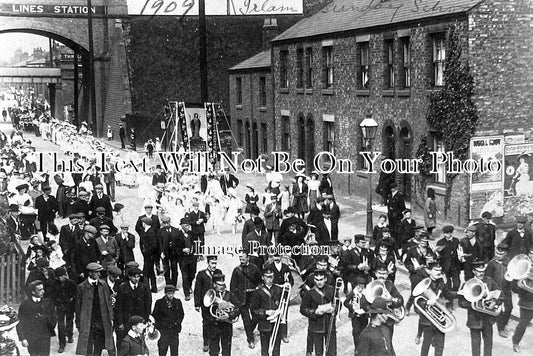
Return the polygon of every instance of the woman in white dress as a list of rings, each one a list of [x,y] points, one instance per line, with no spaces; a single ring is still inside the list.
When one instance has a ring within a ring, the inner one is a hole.
[[[229,188],[227,191],[227,195],[229,198],[228,205],[228,209],[225,218],[225,222],[231,224],[232,228],[232,234],[235,235],[237,231],[237,224],[241,221],[242,217],[243,202],[237,197],[236,192],[234,188]]]
[[[532,194],[532,189],[530,181],[529,166],[525,159],[529,155],[522,155],[518,158],[520,163],[516,170],[516,172],[513,178],[518,180],[516,183],[515,188],[517,196],[528,196]]]

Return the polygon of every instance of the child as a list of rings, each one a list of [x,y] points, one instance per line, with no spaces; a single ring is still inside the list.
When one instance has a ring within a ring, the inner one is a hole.
[[[382,233],[383,228],[388,227],[387,219],[386,215],[383,214],[379,216],[378,222],[376,226],[374,226],[373,233],[373,241],[376,246],[379,242],[380,242],[383,237],[383,231]]]
[[[113,133],[110,125],[108,125],[107,128],[107,137],[108,141],[111,141],[113,138]]]
[[[280,192],[281,198],[281,211],[285,211],[290,205],[290,195],[289,188],[288,186],[284,186],[281,193]]]
[[[220,229],[223,223],[224,218],[225,208],[220,202],[220,200],[215,198],[211,209],[211,217],[209,221],[210,226],[212,225],[213,233],[214,235],[216,230],[217,235],[221,235]]]
[[[148,355],[148,349],[145,340],[144,331],[146,327],[144,319],[140,316],[131,316],[128,320],[129,330],[126,336],[122,341],[119,348],[118,356],[141,355]]]
[[[73,331],[74,309],[74,301],[76,294],[77,283],[68,278],[66,269],[63,267],[59,267],[55,272],[56,279],[53,285],[51,296],[52,301],[56,307],[58,323],[59,353],[64,352],[67,340],[71,344],[73,341]]]
[[[242,206],[243,204],[241,200],[237,198],[236,193],[234,188],[230,188],[227,190],[228,198],[229,196],[228,209],[225,218],[226,223],[232,224],[232,234],[235,235],[236,233],[236,227],[237,223],[241,221],[242,217]]]
[[[246,193],[245,198],[246,204],[245,213],[249,213],[254,210],[252,208],[257,207],[257,203],[259,199],[259,197],[255,191],[255,190],[252,184],[248,184],[246,185],[249,191]]]
[[[60,267],[64,266],[66,263],[64,259],[63,258],[63,253],[61,247],[57,242],[58,241],[50,240],[47,244],[48,247],[50,251],[49,258],[50,268],[51,268],[55,270]]]

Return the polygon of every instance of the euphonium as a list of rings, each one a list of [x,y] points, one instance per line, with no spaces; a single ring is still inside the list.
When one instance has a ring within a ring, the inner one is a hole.
[[[391,302],[393,298],[390,294],[387,289],[384,281],[380,280],[374,280],[368,284],[363,292],[366,300],[371,304],[375,299],[375,298],[380,297],[387,301]],[[404,306],[396,308],[391,308],[391,312],[393,312],[395,322],[399,322],[404,318],[406,314]]]
[[[489,315],[496,316],[500,314],[502,310],[502,304],[497,305],[490,300],[492,299],[487,299],[489,292],[487,286],[481,281],[475,278],[472,278],[466,282],[459,294],[462,294],[465,299],[469,302],[471,302],[471,307],[475,310]]]
[[[204,296],[203,301],[204,306],[209,308],[210,314],[215,318],[221,318],[229,315],[233,311],[235,306],[231,303],[223,300],[217,297],[214,289],[209,289]],[[229,323],[234,323],[238,321],[239,317],[238,316],[233,319],[228,319],[223,320]]]
[[[456,320],[454,315],[450,313],[446,307],[437,301],[433,306],[426,303],[431,299],[438,299],[438,296],[429,287],[431,283],[431,278],[426,278],[417,284],[412,293],[415,297],[414,304],[415,308],[423,315],[438,329],[442,332],[445,333],[452,331],[456,325]],[[421,301],[426,300],[425,306],[422,306]]]
[[[507,267],[507,271],[505,277],[508,280],[518,280],[517,285],[521,288],[529,292],[529,293],[533,293],[533,264],[531,260],[527,255],[523,254],[519,254],[512,258],[509,263]]]
[[[279,329],[280,324],[287,324],[286,316],[289,304],[291,286],[288,282],[283,285],[283,288],[278,308],[275,315],[276,320],[274,324],[269,343],[268,355],[272,355],[276,340]]]

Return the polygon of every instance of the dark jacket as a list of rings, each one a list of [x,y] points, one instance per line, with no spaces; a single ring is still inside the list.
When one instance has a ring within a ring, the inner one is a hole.
[[[397,192],[394,196],[389,196],[387,203],[389,223],[392,224],[392,222],[398,223],[403,217],[403,211],[406,209],[405,204],[405,199],[401,193]],[[391,225],[390,227],[394,230],[396,227]]]
[[[472,266],[473,261],[481,260],[483,255],[482,246],[476,238],[474,245],[470,242],[470,239],[466,237],[460,240],[463,251],[465,255],[465,260],[463,263],[464,274],[465,280],[467,280],[473,277]]]
[[[332,240],[332,235],[333,229],[329,230],[323,220],[317,224],[315,231],[315,235],[317,243],[322,246],[328,244],[328,242]]]
[[[231,277],[230,286],[230,291],[241,301],[242,305],[248,305],[250,302],[250,298],[252,294],[261,283],[262,278],[258,267],[252,263],[250,263],[246,266],[242,266],[240,265],[234,269]]]
[[[471,329],[478,330],[483,329],[483,325],[492,325],[496,321],[496,317],[492,316],[488,314],[477,311],[472,308],[472,303],[467,301],[462,295],[459,299],[459,306],[463,308],[467,309],[467,319],[466,326]],[[488,291],[499,290],[498,285],[490,277],[486,277],[482,280],[488,288]],[[501,304],[503,301],[503,294],[500,294],[500,298],[498,299],[497,304]]]
[[[169,257],[172,255],[177,255],[176,253],[172,253],[171,245],[174,245],[179,237],[180,231],[176,228],[170,226],[167,228],[160,228],[156,234],[158,243],[159,252],[165,254],[165,257]]]
[[[76,214],[81,213],[79,212],[84,213],[86,220],[89,220],[94,212],[94,209],[92,212],[89,205],[89,203],[82,199],[78,198],[74,202],[71,207],[71,211],[70,213]]]
[[[152,253],[153,251],[157,251],[159,248],[155,230],[154,229],[152,225],[146,232],[143,228],[139,234],[140,240],[140,247],[141,251],[143,254],[148,253]]]
[[[56,279],[53,284],[51,295],[51,299],[58,310],[63,310],[69,312],[74,312],[74,301],[75,301],[77,285],[75,281],[71,279],[66,279],[63,283]]]
[[[98,262],[100,258],[100,251],[94,238],[86,240],[82,237],[75,245],[72,251],[71,259],[74,272],[79,275],[85,272],[86,267],[89,263],[94,262]]]
[[[274,284],[269,290],[265,285],[253,292],[251,297],[250,308],[253,314],[258,320],[258,330],[261,332],[271,332],[274,324],[267,320],[268,316],[266,313],[267,310],[274,310],[278,309],[280,300],[281,299],[282,289]]]
[[[280,226],[279,223],[279,219],[281,218],[282,214],[280,205],[276,203],[274,203],[274,207],[273,208],[273,203],[270,203],[266,205],[264,214],[266,229],[269,230],[273,230],[278,231]]]
[[[334,288],[327,284],[321,289],[321,294],[315,286],[308,292],[304,294],[300,309],[300,313],[309,319],[308,332],[323,334],[327,333],[331,314],[326,314],[320,315],[316,314],[316,310],[319,305],[330,303],[332,302],[334,294]]]
[[[399,223],[397,235],[398,237],[397,241],[402,243],[405,244],[415,236],[415,231],[416,223],[414,219],[412,219],[409,221],[406,219],[404,219]]]
[[[493,247],[495,243],[496,235],[496,228],[494,224],[490,223],[485,223],[484,221],[477,224],[477,231],[478,239],[483,247]]]
[[[528,254],[529,251],[533,249],[533,237],[532,233],[528,229],[524,229],[523,237],[516,229],[509,231],[501,244],[508,245],[508,250],[507,257],[510,259],[519,254]]]
[[[196,279],[194,289],[194,307],[203,307],[203,298],[208,290],[213,288],[212,275],[217,274],[223,273],[218,269],[214,269],[216,270],[211,274],[209,270],[206,269],[201,271],[196,275]]]
[[[128,333],[122,341],[118,350],[118,356],[127,356],[144,355],[148,355],[149,350],[144,340],[143,336],[133,338]]]
[[[457,292],[453,292],[446,284],[442,278],[435,280],[431,280],[429,287],[434,293],[438,295],[441,291],[440,297],[446,298],[448,301],[452,301],[457,296]],[[424,315],[420,314],[418,310],[416,310],[420,317],[420,324],[425,325],[432,325],[431,323]],[[426,301],[421,299],[420,303],[422,307],[426,307]]]
[[[449,275],[450,271],[459,272],[461,268],[461,263],[458,258],[457,248],[459,247],[459,239],[453,237],[449,241],[444,238],[440,239],[437,243],[436,251],[438,251],[441,259],[442,270],[445,275]]]
[[[97,194],[93,193],[89,203],[90,209],[92,212],[94,217],[96,213],[96,209],[99,207],[103,207],[106,209],[105,214],[106,217],[112,220],[113,218],[113,208],[111,204],[111,200],[109,196],[105,194],[102,195],[102,198],[98,198]]]
[[[135,291],[131,287],[130,282],[126,281],[119,286],[117,295],[115,308],[117,324],[126,326],[127,322],[130,317],[135,315],[140,316],[147,320],[151,312],[152,298],[150,290],[146,284],[139,282]]]
[[[183,308],[182,303],[179,299],[174,298],[172,299],[170,309],[167,301],[166,296],[156,301],[152,315],[155,320],[155,325],[156,329],[171,329],[178,333],[181,332],[181,324],[183,320],[184,316],[184,312]]]
[[[232,174],[228,174],[228,178],[227,180],[225,175],[222,175],[219,180],[220,184],[222,190],[225,195],[227,194],[227,189],[230,188],[235,188],[239,185],[239,180]]]
[[[54,307],[50,299],[44,298],[38,303],[34,302],[31,297],[23,302],[22,303],[18,312],[19,323],[17,326],[17,332],[20,341],[25,340],[49,339],[52,336],[56,335],[54,330],[57,323],[57,320]]]
[[[129,262],[134,260],[134,254],[133,250],[135,246],[135,236],[128,232],[126,237],[124,238],[121,231],[114,236],[119,246],[120,251],[119,258],[119,263],[124,264],[124,265]]]
[[[392,341],[391,329],[385,325],[381,325],[377,327],[370,325],[368,325],[361,333],[359,337],[359,343],[358,343],[355,355],[358,356],[396,356],[393,346]]]
[[[287,264],[281,263],[281,270],[277,269],[274,262],[271,263],[265,264],[264,269],[271,269],[274,273],[274,279],[273,283],[281,286],[282,285],[287,282],[288,282],[292,285],[294,284],[294,280],[290,269]]]
[[[47,221],[53,222],[55,218],[56,214],[59,210],[59,205],[57,199],[53,196],[49,196],[47,201],[45,201],[44,197],[45,196],[41,195],[36,198],[35,203],[35,207],[38,211],[38,221]]]
[[[75,243],[81,239],[84,233],[80,229],[78,224],[74,225],[74,231],[71,231],[71,227],[69,223],[60,227],[59,239],[59,243],[65,256],[66,257],[71,249],[74,248]]]
[[[135,226],[135,231],[140,235],[143,230],[142,219],[142,218],[146,217],[146,214],[142,214],[144,215],[139,216]],[[160,223],[159,219],[157,215],[152,214],[151,217],[152,221],[152,225],[151,226],[154,230],[156,232],[158,231],[160,227]]]
[[[48,278],[44,278],[44,273],[38,268],[34,268],[29,274],[26,281],[26,292],[29,298],[31,296],[31,292],[29,289],[29,284],[34,281],[39,280],[43,282],[44,286],[44,298],[51,298],[52,294],[53,287],[55,282],[55,274],[53,268],[47,268],[48,272]]]
[[[110,228],[110,233],[108,233],[112,236],[116,234],[118,230],[113,223],[113,220],[105,216],[102,218],[96,216],[89,221],[89,224],[93,226],[99,231],[100,226],[103,225],[108,225]]]
[[[204,234],[205,232],[205,223],[207,222],[207,218],[205,213],[199,210],[197,212],[191,211],[189,214],[189,219],[191,227],[191,234],[194,235]],[[202,223],[198,223],[196,222],[200,219],[204,219]]]

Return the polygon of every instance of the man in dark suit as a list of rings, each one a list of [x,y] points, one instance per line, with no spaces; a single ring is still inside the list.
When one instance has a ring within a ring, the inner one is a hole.
[[[301,219],[295,215],[295,211],[294,207],[289,207],[283,212],[286,217],[282,220],[279,231],[279,235],[282,236],[287,232],[292,224],[296,224],[297,228],[297,232],[303,236],[307,235],[308,229],[308,225]],[[322,219],[321,211],[319,210],[320,215],[320,219]],[[322,200],[324,198],[320,197],[316,200]],[[307,221],[311,224],[309,220]]]
[[[331,239],[334,240],[338,240],[338,222],[340,218],[340,209],[339,207],[334,200],[332,195],[326,195],[325,197],[324,195],[325,200],[324,202],[324,206],[328,208],[330,212],[331,230],[332,228]]]
[[[152,292],[156,294],[157,290],[156,276],[154,269],[158,265],[159,259],[159,248],[155,230],[152,225],[152,219],[145,217],[142,220],[142,229],[139,234],[140,240],[140,246],[144,261],[143,272],[146,279],[147,277],[146,283],[149,285]]]
[[[138,219],[135,226],[135,230],[139,236],[143,229],[142,222],[142,218],[146,217],[150,218],[152,220],[152,224],[151,225],[154,230],[154,233],[158,231],[160,227],[160,223],[159,219],[157,215],[153,214],[153,205],[149,203],[148,203],[144,205],[145,213],[146,214],[140,215]]]
[[[192,205],[193,209],[189,214],[188,217],[191,228],[191,234],[194,241],[199,241],[201,246],[203,246],[205,242],[204,236],[205,232],[205,223],[207,222],[207,218],[205,213],[199,210],[199,203],[194,201]]]
[[[167,181],[166,176],[166,174],[162,172],[162,168],[161,165],[157,164],[155,168],[155,172],[152,177],[152,185],[155,186],[159,183],[163,183],[164,185]]]
[[[249,233],[246,237],[246,243],[244,249],[249,251],[250,262],[254,264],[261,270],[265,261],[265,256],[260,254],[255,250],[260,246],[269,246],[272,244],[271,240],[271,236],[262,229],[264,225],[262,219],[257,216],[254,221],[254,230]]]
[[[105,208],[103,207],[97,207],[96,210],[96,216],[89,221],[89,224],[95,227],[96,227],[98,231],[102,225],[106,225],[110,227],[110,235],[115,235],[118,231],[114,224],[113,225],[113,220],[105,216]]]
[[[44,286],[42,281],[36,280],[29,285],[29,289],[32,297],[22,302],[18,312],[19,323],[17,326],[17,331],[19,339],[24,347],[27,347],[30,355],[50,355],[50,338],[55,335],[55,327],[57,323],[55,308],[49,299],[43,298],[44,292]]]
[[[323,220],[316,225],[315,232],[316,240],[319,245],[328,245],[328,242],[332,240],[332,233],[331,214],[328,208],[323,208],[322,212]]]
[[[250,217],[249,219],[245,221],[242,232],[241,236],[242,246],[244,249],[247,248],[246,243],[246,238],[247,234],[254,230],[255,226],[254,223],[254,219],[259,216],[260,211],[258,207],[254,206],[253,206],[250,211]]]
[[[180,222],[182,232],[179,233],[174,250],[178,255],[178,261],[182,275],[182,283],[186,302],[190,300],[190,296],[192,292],[192,283],[195,277],[197,268],[197,255],[196,246],[190,233],[191,227],[187,215]]]
[[[35,207],[38,211],[38,221],[40,222],[41,230],[45,242],[48,241],[47,235],[49,224],[53,224],[57,213],[59,210],[59,205],[57,200],[54,196],[50,195],[51,191],[51,186],[47,186],[43,188],[43,194],[37,197],[35,201]]]
[[[125,142],[126,134],[125,129],[122,124],[121,122],[119,125],[119,135],[121,142],[121,148],[124,149],[125,149]]]
[[[92,197],[89,204],[90,206],[90,210],[95,214],[97,207],[101,207],[105,208],[105,217],[106,217],[112,220],[113,218],[113,209],[110,197],[103,192],[103,185],[98,183],[95,187],[95,192]]]
[[[227,196],[227,190],[230,188],[235,188],[239,185],[239,181],[234,175],[229,173],[229,167],[225,167],[224,170],[224,174],[219,178],[221,188],[225,196],[226,194]]]
[[[71,207],[71,213],[75,214],[82,213],[84,214],[86,219],[88,219],[92,218],[93,210],[92,212],[89,203],[89,193],[85,191],[80,191],[78,195],[80,196],[74,201],[74,202]]]
[[[81,230],[78,225],[78,216],[75,214],[69,214],[69,223],[64,225],[60,228],[59,239],[59,244],[63,252],[64,258],[66,262],[67,270],[71,272],[71,265],[73,262],[71,259],[71,254],[76,242],[80,240],[82,237],[83,232]]]
[[[119,259],[116,265],[123,270],[127,263],[134,260],[134,254],[133,250],[135,247],[135,236],[128,232],[129,226],[127,223],[123,223],[120,227],[121,231],[114,236],[119,246],[120,252]]]
[[[276,312],[279,307],[282,292],[281,288],[273,283],[274,273],[271,269],[264,269],[262,278],[263,280],[263,284],[260,288],[253,292],[250,304],[250,308],[258,321],[258,328],[260,333],[261,351],[261,355],[268,355],[269,344],[272,336],[273,326],[274,324],[269,319]],[[274,344],[273,356],[280,356],[281,333],[279,331]]]
[[[139,268],[134,267],[127,269],[128,281],[121,284],[118,288],[115,310],[116,314],[116,322],[118,326],[119,332],[117,335],[117,342],[119,343],[123,339],[127,332],[127,321],[132,316],[140,316],[147,320],[151,312],[152,296],[147,285],[139,282],[141,277],[142,272]]]
[[[482,259],[483,255],[483,248],[480,243],[477,239],[477,229],[476,225],[471,225],[466,228],[466,237],[460,240],[460,244],[462,253],[458,252],[459,258],[463,263],[465,282],[474,277],[473,270],[473,262]]]
[[[511,259],[515,256],[519,254],[529,254],[529,252],[533,250],[533,237],[532,232],[525,228],[525,226],[527,219],[525,216],[517,216],[516,219],[517,225],[516,229],[509,231],[504,239],[500,244],[504,248],[508,251],[507,254],[508,258]]]
[[[460,245],[460,240],[452,236],[454,229],[450,224],[442,228],[443,238],[438,241],[435,251],[439,253],[443,272],[447,279],[447,286],[453,291],[457,291],[460,286],[460,273],[462,265],[458,255],[458,248]]]
[[[223,273],[217,268],[217,256],[207,256],[207,269],[200,271],[197,275],[194,290],[194,303],[196,312],[201,312],[202,318],[203,340],[203,351],[205,352],[209,351],[209,337],[211,333],[208,322],[210,315],[209,308],[205,307],[203,303],[203,299],[208,290],[213,288],[213,275]]]
[[[181,324],[184,318],[184,312],[182,304],[180,300],[174,297],[176,289],[173,285],[167,285],[165,288],[165,296],[162,298],[156,301],[153,312],[152,314],[155,320],[155,326],[157,330],[159,330],[161,335],[158,344],[159,355],[167,355],[167,351],[170,346],[171,356],[178,356],[179,340],[179,334],[181,331]]]
[[[391,231],[391,235],[394,239],[398,241],[397,230],[398,232],[398,226],[403,217],[403,213],[406,208],[405,205],[405,200],[402,194],[399,193],[397,183],[394,182],[390,185],[391,189],[391,194],[387,202],[388,214],[389,223],[389,227]]]
[[[31,296],[31,288],[29,287],[31,283],[37,280],[42,281],[44,286],[44,297],[51,298],[53,288],[55,281],[55,274],[53,269],[49,267],[49,263],[47,259],[43,257],[39,257],[36,262],[36,268],[31,271],[28,276],[26,282],[26,292],[28,296]]]
[[[11,242],[15,242],[17,238],[17,235],[20,239],[20,223],[18,215],[19,215],[19,206],[16,204],[10,204],[9,207],[8,213],[6,217],[6,221],[7,229],[9,234]]]
[[[405,256],[408,251],[410,244],[412,244],[412,240],[415,236],[415,232],[416,224],[415,220],[411,218],[411,209],[405,209],[403,213],[404,217],[401,221],[398,226],[396,244],[402,248],[402,253],[400,258],[403,262],[403,256]]]
[[[160,216],[161,226],[156,235],[159,246],[159,250],[163,264],[165,278],[168,285],[176,285],[178,278],[178,254],[171,248],[176,246],[179,235],[179,230],[170,225],[171,219],[167,216]]]
[[[72,260],[73,279],[81,283],[86,278],[85,271],[87,265],[92,262],[98,262],[100,258],[100,252],[96,243],[95,236],[97,232],[96,228],[90,225],[85,225],[83,233],[83,238],[76,242],[72,251],[70,259]]]

